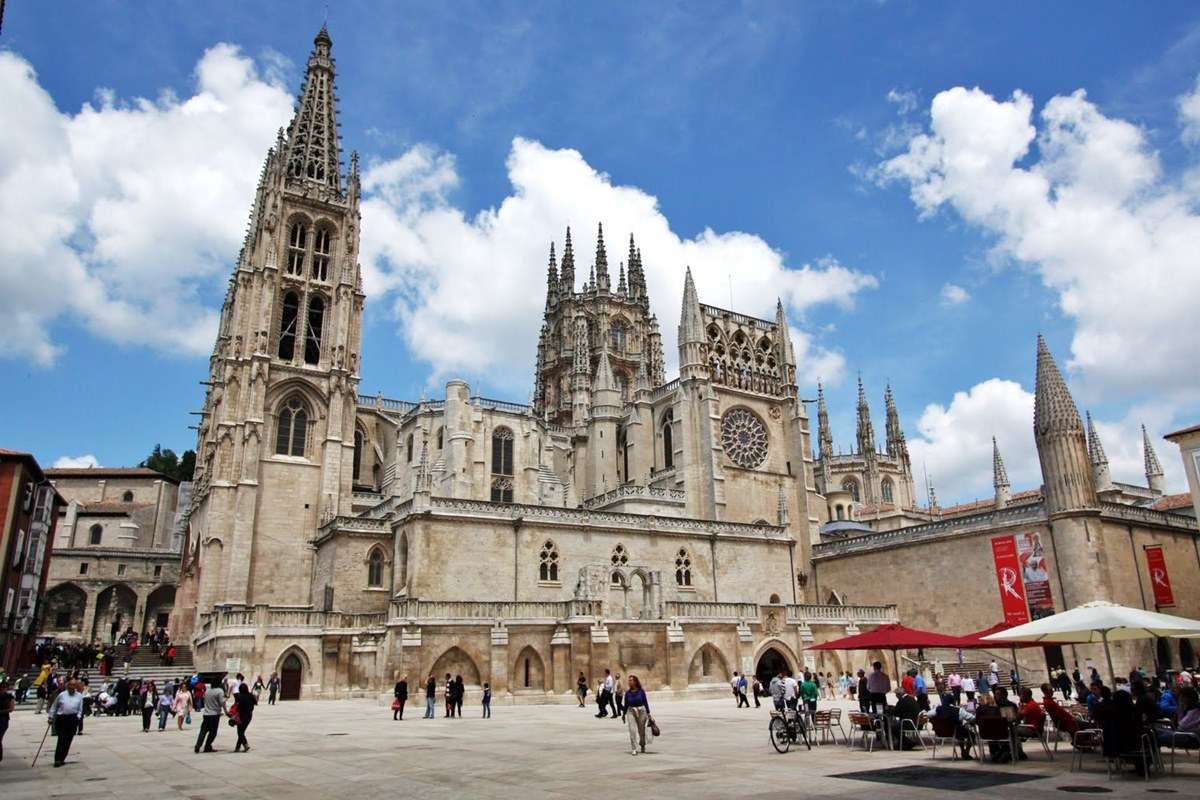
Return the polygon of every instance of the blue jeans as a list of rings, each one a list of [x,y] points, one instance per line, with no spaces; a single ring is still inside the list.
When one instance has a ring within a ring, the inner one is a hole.
[[[435,707],[435,699],[432,695],[426,696],[426,708],[424,718],[432,718],[436,715],[434,713]]]
[[[158,710],[159,724],[158,728],[160,731],[165,729],[170,712],[169,707],[160,706]]]

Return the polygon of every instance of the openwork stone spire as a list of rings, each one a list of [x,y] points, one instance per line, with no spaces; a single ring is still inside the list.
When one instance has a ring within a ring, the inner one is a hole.
[[[1037,363],[1034,418],[1035,438],[1042,470],[1046,507],[1051,515],[1098,510],[1098,505],[1083,424],[1073,399],[1043,337],[1039,334],[1037,342]]]
[[[559,278],[554,245],[553,240],[550,245],[549,260],[547,272],[547,294],[546,303],[547,309],[557,301],[559,290]]]
[[[993,481],[995,497],[995,507],[999,509],[1007,506],[1011,498],[1011,487],[1004,463],[1001,456],[995,437],[993,435]]]
[[[340,153],[334,84],[334,63],[331,54],[332,41],[324,25],[314,40],[314,48],[308,60],[306,75],[295,116],[288,128],[287,141],[287,167],[289,179],[324,185],[337,192],[341,192]]]
[[[869,407],[865,394],[863,383],[860,374],[858,381],[857,426],[856,436],[859,454],[872,454],[876,453],[873,424],[870,417]]]
[[[888,455],[899,460],[907,467],[909,463],[909,454],[907,447],[906,438],[903,431],[894,396],[889,383],[885,389],[885,398],[886,421],[885,425],[886,445],[886,451]]]
[[[826,462],[833,454],[832,439],[826,402],[822,384],[819,380],[817,385],[818,401],[818,458]]]
[[[575,283],[575,267],[570,227],[566,228],[566,234],[561,263],[560,296],[568,299],[574,293]]]
[[[594,269],[595,274],[593,287],[603,291],[608,291],[610,288],[610,278],[608,268],[607,257],[603,237],[603,233],[602,222],[598,226],[598,230]]]
[[[1144,463],[1148,486],[1151,490],[1159,494],[1164,493],[1165,489],[1164,473],[1163,468],[1154,450],[1144,424],[1141,427],[1143,439]]]

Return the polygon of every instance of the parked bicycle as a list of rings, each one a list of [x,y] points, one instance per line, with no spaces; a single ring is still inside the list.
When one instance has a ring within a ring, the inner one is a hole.
[[[803,741],[807,748],[811,751],[811,742],[807,725],[804,715],[790,709],[782,712],[776,710],[770,711],[769,734],[772,745],[779,753],[786,753],[794,743]]]

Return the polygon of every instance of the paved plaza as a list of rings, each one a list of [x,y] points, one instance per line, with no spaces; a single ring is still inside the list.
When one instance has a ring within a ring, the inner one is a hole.
[[[118,798],[122,800],[241,800],[251,798],[314,800],[398,796],[420,798],[585,798],[668,797],[693,798],[890,797],[964,796],[962,792],[834,777],[839,774],[911,767],[961,768],[1025,778],[1026,782],[974,789],[969,796],[1007,798],[1019,791],[1025,800],[1064,796],[1061,787],[1091,787],[1120,796],[1150,796],[1168,790],[1194,797],[1200,790],[1200,764],[1180,763],[1176,777],[1157,777],[1148,784],[1124,775],[1108,781],[1101,762],[1091,757],[1083,773],[1070,773],[1066,749],[1050,764],[1039,752],[1017,767],[955,762],[923,752],[863,752],[830,745],[778,754],[767,741],[767,708],[738,710],[726,700],[658,703],[653,708],[664,735],[651,744],[647,755],[630,756],[625,726],[570,705],[496,707],[492,720],[480,720],[478,707],[468,709],[466,718],[421,720],[422,704],[402,722],[393,722],[385,703],[362,700],[301,701],[260,708],[248,733],[252,752],[234,754],[234,729],[222,724],[215,755],[193,754],[196,724],[190,730],[141,733],[139,717],[88,719],[65,768],[51,768],[53,738],[34,769],[29,766],[46,726],[28,709],[15,713],[0,767],[0,797],[9,800],[53,798]]]

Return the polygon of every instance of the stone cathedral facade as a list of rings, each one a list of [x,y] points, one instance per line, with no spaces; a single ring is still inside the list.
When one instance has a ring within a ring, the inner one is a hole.
[[[470,687],[490,682],[500,703],[568,700],[581,672],[593,683],[606,670],[638,673],[650,689],[680,696],[724,689],[732,670],[766,673],[780,667],[849,670],[880,654],[807,653],[809,645],[898,619],[897,610],[928,607],[923,577],[937,555],[924,547],[952,535],[975,536],[995,519],[963,513],[948,527],[935,508],[918,506],[909,455],[890,388],[884,448],[878,448],[861,383],[856,447],[851,454],[834,453],[823,393],[818,393],[819,436],[813,443],[783,306],[768,320],[702,303],[689,271],[680,292],[679,377],[664,375],[664,341],[646,287],[654,256],[640,251],[633,234],[622,258],[611,258],[600,225],[592,254],[577,253],[570,231],[551,250],[531,403],[480,398],[464,381],[451,380],[438,398],[413,402],[358,394],[364,295],[358,261],[360,181],[357,156],[341,164],[331,39],[323,28],[315,39],[295,116],[267,154],[211,356],[176,613],[177,636],[191,636],[200,667],[282,675],[285,698],[384,692],[402,674],[415,686],[430,674],[460,673]],[[1053,486],[1047,501],[1013,503],[1032,518],[1052,517],[1055,537],[1080,514],[1120,515],[1088,494],[1083,507]],[[957,570],[981,628],[994,621],[985,542],[980,575]],[[1196,524],[1146,510],[1136,521],[1193,543]],[[910,560],[892,560],[899,545],[916,547]],[[904,580],[877,580],[882,565]]]

